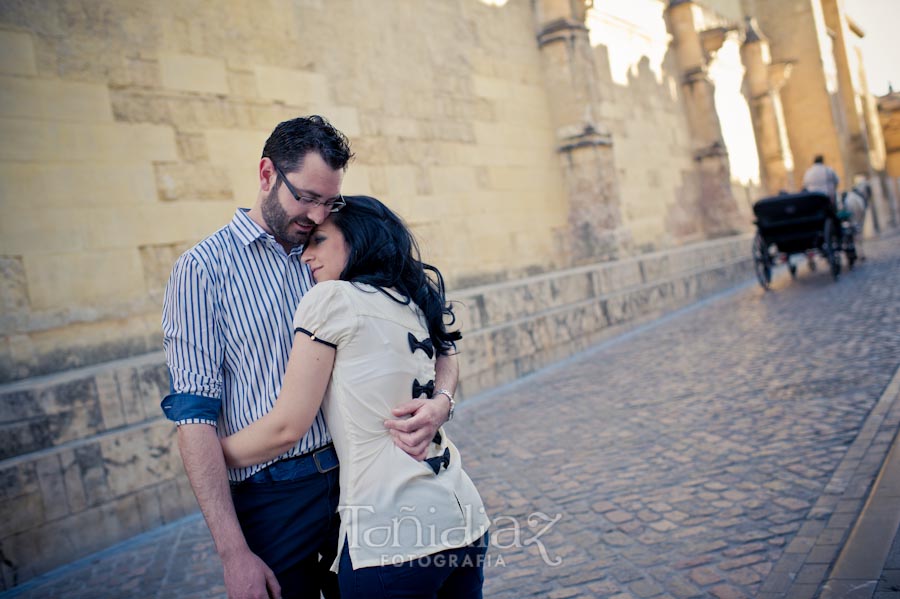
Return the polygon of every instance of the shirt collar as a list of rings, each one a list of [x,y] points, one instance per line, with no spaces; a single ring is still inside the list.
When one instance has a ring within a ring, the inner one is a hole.
[[[262,239],[268,239],[272,243],[277,244],[275,238],[249,217],[249,209],[245,208],[238,208],[232,220],[229,224],[229,228],[237,238],[244,246],[248,246],[255,241]],[[290,256],[299,255],[302,251],[303,245],[293,246],[289,254]]]

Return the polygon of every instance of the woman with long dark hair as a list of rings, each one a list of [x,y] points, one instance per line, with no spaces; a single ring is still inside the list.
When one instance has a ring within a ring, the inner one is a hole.
[[[342,598],[378,598],[392,596],[459,599],[480,598],[489,522],[474,484],[462,470],[459,452],[442,429],[434,437],[424,462],[417,461],[398,448],[383,425],[397,400],[449,392],[433,387],[435,356],[453,351],[461,334],[446,328],[455,322],[439,270],[421,262],[416,242],[400,218],[373,197],[346,196],[347,205],[314,230],[302,255],[318,284],[301,301],[294,319],[295,339],[279,398],[268,414],[222,442],[227,462],[234,468],[268,461],[296,442],[307,429],[321,405],[340,461],[340,499],[341,525],[333,571],[337,571]]]

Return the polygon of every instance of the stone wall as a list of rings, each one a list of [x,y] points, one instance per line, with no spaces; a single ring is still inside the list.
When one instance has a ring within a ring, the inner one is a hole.
[[[0,209],[0,268],[4,274],[0,328],[0,381],[10,381],[151,351],[159,347],[159,302],[169,269],[177,253],[229,221],[236,207],[252,205],[256,195],[256,167],[264,139],[278,121],[317,111],[327,116],[351,138],[357,157],[346,176],[344,192],[374,194],[402,213],[421,238],[426,257],[440,265],[451,284],[463,285],[565,266],[567,257],[556,250],[559,230],[566,224],[567,204],[550,125],[530,2],[514,1],[500,7],[473,0],[432,3],[425,11],[414,1],[231,0],[213,3],[56,0],[0,3]]]
[[[601,91],[600,120],[612,132],[613,147],[623,202],[623,220],[637,251],[650,251],[704,238],[702,189],[687,117],[687,100],[681,92],[681,77],[665,20],[666,2],[658,0],[608,0],[595,3],[587,18],[598,66],[597,81]],[[742,92],[743,66],[740,61],[738,31],[734,31],[711,62],[709,76],[715,86],[716,101],[731,166],[732,189],[746,230],[752,226],[751,203],[747,198],[759,198],[759,167],[749,110]],[[718,2],[702,2],[702,28],[741,22],[739,1],[723,0]]]
[[[10,588],[37,575],[145,531],[173,521],[197,509],[179,457],[173,424],[163,419],[158,404],[168,389],[168,377],[161,351],[136,357],[0,386],[0,575],[0,590]],[[576,353],[598,341],[750,278],[750,237],[740,236],[609,263],[596,264],[452,292],[465,335],[460,345],[460,401]]]
[[[762,32],[769,38],[773,62],[793,61],[793,70],[781,92],[788,134],[796,171],[796,183],[799,189],[803,174],[818,153],[824,155],[826,162],[837,171],[842,181],[846,181],[841,143],[841,130],[838,118],[839,112],[837,69],[825,23],[820,0],[798,0],[791,2],[780,0],[753,0]]]

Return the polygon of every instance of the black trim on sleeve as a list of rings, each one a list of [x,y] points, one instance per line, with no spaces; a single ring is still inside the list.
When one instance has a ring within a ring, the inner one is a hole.
[[[325,345],[334,349],[337,349],[337,345],[329,342],[317,337],[315,334],[301,327],[296,327],[294,331],[296,333],[302,333],[310,337],[311,340],[321,343]]]

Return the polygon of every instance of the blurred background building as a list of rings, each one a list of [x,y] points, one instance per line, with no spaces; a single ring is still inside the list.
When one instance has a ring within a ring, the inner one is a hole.
[[[874,185],[870,232],[898,226],[897,183],[900,172],[900,102],[895,92],[877,100],[869,93],[858,46],[865,34],[840,0],[268,0],[259,1],[9,0],[0,3],[0,306],[0,516],[0,590],[196,509],[167,423],[157,407],[169,384],[161,353],[160,308],[165,282],[176,256],[256,200],[256,167],[263,142],[277,122],[303,114],[322,113],[350,137],[357,156],[346,175],[344,193],[368,193],[383,199],[409,222],[421,241],[426,259],[442,268],[455,297],[464,302],[463,395],[494,386],[586,347],[598,339],[731,284],[749,273],[753,202],[761,196],[795,190],[816,153],[838,171],[844,189],[863,177]]]

